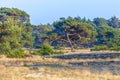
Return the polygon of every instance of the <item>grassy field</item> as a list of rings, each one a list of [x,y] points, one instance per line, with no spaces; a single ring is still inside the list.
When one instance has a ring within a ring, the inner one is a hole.
[[[112,72],[107,69],[105,69],[101,72],[94,72],[89,68],[89,65],[84,65],[76,67],[74,67],[68,63],[82,63],[97,62],[95,61],[100,62],[111,61],[113,62],[120,61],[120,59],[118,58],[112,58],[100,59],[102,58],[96,59],[64,59],[48,58],[44,58],[39,56],[35,56],[28,58],[21,59],[11,58],[7,58],[3,56],[1,56],[0,61],[0,80],[120,80],[120,74],[116,74],[110,73]],[[105,64],[97,65],[90,65],[91,68],[92,66],[92,69],[99,69],[102,65],[103,69],[105,65],[105,68],[111,66],[113,67],[113,69],[117,70],[116,66],[117,67],[119,68],[120,67],[119,63],[118,65],[113,63],[112,64],[106,65]]]
[[[88,70],[86,69],[78,70],[80,69],[58,69],[44,68],[40,68],[36,70],[31,70],[30,68],[26,67],[6,67],[2,65],[0,65],[0,80],[120,80],[120,76],[118,75],[114,75],[108,72],[104,72],[100,74],[92,73]]]
[[[114,75],[109,72],[106,71],[100,74],[92,73],[87,69],[81,69],[83,70],[75,69],[58,69],[44,68],[40,68],[36,70],[33,70],[27,67],[6,67],[2,65],[0,65],[0,80],[120,80],[120,76],[118,75]]]

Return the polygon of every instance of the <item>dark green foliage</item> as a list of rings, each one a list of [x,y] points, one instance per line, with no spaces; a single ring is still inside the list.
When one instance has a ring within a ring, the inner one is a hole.
[[[31,26],[30,21],[30,16],[24,11],[20,10],[16,8],[0,8],[0,54],[7,54],[9,58],[10,57],[19,57],[17,58],[23,57],[23,51],[19,50],[24,47],[30,48],[32,47],[40,49],[41,50],[35,51],[31,54],[38,55],[46,55],[59,54],[63,54],[63,51],[54,51],[51,45],[54,47],[56,46],[56,49],[61,49],[61,47],[71,47],[71,51],[74,47],[75,49],[78,48],[83,47],[83,48],[87,47],[87,48],[95,46],[94,49],[95,50],[120,50],[120,19],[115,16],[107,20],[104,18],[95,18],[92,20],[88,19],[84,17],[84,18],[79,17],[79,16],[74,18],[72,17],[65,18],[63,17],[61,18],[57,21],[53,22],[53,24],[45,24],[35,25]],[[47,44],[42,44],[45,43]]]
[[[120,28],[120,22],[119,18],[118,18],[115,16],[113,17],[108,20],[108,25],[112,26],[114,28]]]
[[[95,18],[94,17],[93,22],[96,26],[107,26],[108,25],[108,21],[106,19],[102,18]]]
[[[13,25],[14,21],[13,23],[12,19],[10,19],[4,23],[2,23],[2,26],[0,28],[1,32],[0,30],[0,53],[3,54],[10,53],[12,50],[21,48],[22,46],[20,43],[20,38],[22,34],[21,32],[22,28],[18,27],[17,25]]]
[[[11,38],[15,35],[17,34],[15,33],[19,34],[20,37],[18,37],[22,39],[19,41],[24,47],[32,47],[33,43],[32,30],[30,23],[30,16],[24,11],[20,10],[16,8],[7,8],[3,7],[5,8],[0,8],[0,26],[2,26],[0,29],[2,32],[3,30],[4,35],[6,33],[8,36],[9,34]],[[14,42],[16,41],[12,42],[12,44],[17,44]],[[12,26],[16,26],[17,27],[12,27]],[[11,30],[8,29],[13,29]],[[1,24],[2,22],[2,25]]]
[[[23,23],[25,24],[29,24],[30,18],[29,20],[29,15],[24,11],[20,10],[16,8],[10,8],[2,7],[4,8],[0,8],[0,21],[4,22],[8,19],[7,18],[11,17],[15,20],[16,20],[17,23],[18,21],[17,25],[19,22],[19,25],[22,25]],[[22,23],[22,24],[21,24],[21,23]]]
[[[110,43],[112,39],[113,41],[115,34],[115,29],[109,26],[99,26],[101,27],[97,27],[97,31],[98,35],[97,37],[98,41],[98,44],[102,44],[106,45]]]
[[[87,21],[84,17],[84,19],[80,19],[79,17],[77,18],[67,17],[69,18],[60,18],[60,20],[53,23],[54,31],[58,36],[57,40],[61,41],[62,43],[67,42],[65,43],[69,43],[70,47],[72,48],[76,47],[73,45],[78,44],[77,47],[80,47],[82,43],[83,44],[90,43],[95,41],[97,39],[95,39],[97,34],[95,30],[94,26],[92,26],[92,24],[88,22],[88,19]]]
[[[29,20],[29,15],[25,12],[15,8],[0,8],[0,54],[4,54],[8,56],[9,57],[13,57],[20,58],[24,57],[23,52],[23,50],[19,50],[22,48],[25,47],[32,47],[33,43],[32,33]]]
[[[37,46],[39,49],[40,45],[41,45],[45,42],[50,43],[50,40],[47,39],[50,39],[50,36],[53,36],[53,32],[52,34],[51,32],[53,29],[51,25],[49,24],[45,25],[43,25],[33,26],[33,36],[35,37],[34,41],[34,45],[35,49]]]
[[[65,46],[66,47],[76,48],[83,47],[88,47],[86,48],[93,47],[94,45],[98,46],[102,45],[104,46],[105,44],[108,48],[112,48],[114,46],[112,45],[120,46],[120,28],[119,30],[120,20],[118,18],[114,17],[110,18],[112,19],[107,20],[104,18],[94,18],[93,21],[89,19],[88,20],[85,18],[80,18],[79,16],[74,18],[73,17],[63,18],[65,17],[60,18],[60,20],[53,22],[53,24],[51,26],[52,29],[50,29],[45,25],[40,25],[44,27],[39,28],[35,27],[33,32],[37,32],[34,34],[37,34],[35,41],[36,43],[37,41],[37,45],[42,43],[45,42],[53,46],[61,45],[61,47]],[[50,30],[45,31],[45,26],[47,28]],[[56,43],[53,42],[57,42],[58,43]],[[55,43],[54,44],[53,44],[51,43]],[[48,24],[47,26],[49,26]]]

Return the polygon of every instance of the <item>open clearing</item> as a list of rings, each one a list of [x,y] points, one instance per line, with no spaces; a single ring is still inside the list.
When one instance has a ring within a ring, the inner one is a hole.
[[[46,56],[42,57],[38,56],[28,57],[30,58],[19,59],[11,58],[13,59],[3,57],[1,58],[0,59],[0,80],[120,80],[120,53],[88,53],[86,54],[70,54],[64,55]]]

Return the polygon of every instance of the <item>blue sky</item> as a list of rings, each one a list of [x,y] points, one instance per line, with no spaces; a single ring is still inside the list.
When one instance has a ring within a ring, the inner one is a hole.
[[[79,16],[83,18],[84,17],[92,19],[96,17],[103,17],[107,19],[111,18],[112,16],[116,16],[120,18],[120,0],[0,0],[0,7],[11,7],[9,8],[13,7],[18,8],[27,12],[31,17],[31,23],[34,24],[38,24],[43,23],[41,24],[52,23],[52,22],[57,20],[61,17],[66,17],[70,16],[74,17]]]

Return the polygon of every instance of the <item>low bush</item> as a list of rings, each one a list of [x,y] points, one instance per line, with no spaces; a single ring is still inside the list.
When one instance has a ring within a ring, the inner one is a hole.
[[[120,51],[120,46],[115,46],[111,48],[111,50],[116,51]]]
[[[40,49],[41,50],[35,51],[32,53],[30,54],[35,55],[46,55],[59,54],[63,54],[64,52],[62,50],[58,51],[54,51],[54,50],[51,46],[47,44],[43,44]]]
[[[95,47],[92,49],[90,50],[95,51],[106,50],[110,49],[105,45],[101,46],[93,46]]]
[[[24,57],[25,54],[23,49],[18,49],[20,50],[15,50],[8,53],[7,52],[7,57],[12,58],[24,58],[25,56]]]
[[[91,51],[95,51],[106,50],[116,51],[120,51],[120,46],[113,46],[109,48],[110,47],[103,45],[105,46],[94,46],[93,50],[92,48]]]
[[[54,54],[54,52],[51,46],[47,44],[43,44],[39,52],[40,52],[41,55],[49,55]]]
[[[32,53],[30,54],[37,55],[49,55],[54,54],[54,52],[51,46],[47,44],[43,44],[40,49],[41,50],[35,51]]]

